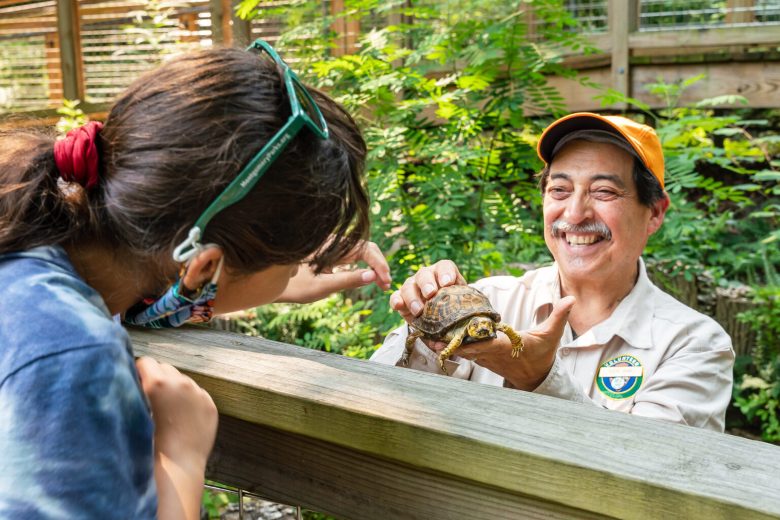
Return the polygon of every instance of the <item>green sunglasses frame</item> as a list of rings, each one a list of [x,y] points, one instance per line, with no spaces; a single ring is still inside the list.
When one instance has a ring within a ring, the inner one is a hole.
[[[298,77],[267,42],[258,39],[245,50],[249,51],[257,50],[266,52],[281,69],[291,108],[291,116],[285,124],[247,164],[237,176],[207,208],[196,221],[185,240],[174,249],[173,258],[177,263],[186,262],[196,254],[200,248],[200,240],[207,225],[214,216],[245,197],[279,156],[293,138],[305,127],[322,139],[328,139],[329,135],[327,124],[318,106]],[[303,109],[298,93],[303,94],[306,103],[313,107],[317,122]]]

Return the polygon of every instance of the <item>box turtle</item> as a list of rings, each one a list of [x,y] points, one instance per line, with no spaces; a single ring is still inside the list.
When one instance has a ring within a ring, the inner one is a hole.
[[[517,357],[523,348],[522,339],[509,325],[500,322],[500,315],[494,309],[485,295],[475,288],[464,285],[454,285],[441,288],[425,305],[421,314],[410,323],[410,331],[405,344],[405,351],[402,357],[402,364],[407,367],[416,338],[447,342],[448,346],[439,353],[438,360],[442,370],[446,373],[445,362],[460,345],[496,337],[496,331],[503,331],[509,338],[512,345],[512,357]]]

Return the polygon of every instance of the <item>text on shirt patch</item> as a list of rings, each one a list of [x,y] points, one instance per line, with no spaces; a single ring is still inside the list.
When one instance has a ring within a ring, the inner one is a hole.
[[[604,362],[601,366],[596,376],[596,381],[598,389],[606,396],[612,399],[625,399],[634,395],[640,387],[642,383],[644,370],[639,360],[631,355],[621,355]]]

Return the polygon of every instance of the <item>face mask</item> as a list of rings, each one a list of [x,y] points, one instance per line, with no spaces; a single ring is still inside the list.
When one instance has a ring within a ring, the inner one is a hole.
[[[130,308],[125,314],[123,322],[154,329],[179,327],[185,323],[205,323],[210,321],[213,313],[213,305],[217,290],[217,283],[223,263],[224,256],[222,257],[210,281],[193,290],[187,288],[183,281],[183,274],[175,282],[159,299],[146,299]]]

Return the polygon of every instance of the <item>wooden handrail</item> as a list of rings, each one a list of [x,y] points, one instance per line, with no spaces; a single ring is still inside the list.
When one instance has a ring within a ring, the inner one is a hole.
[[[780,446],[628,415],[540,395],[489,386],[357,360],[257,338],[199,328],[162,331],[130,330],[136,353],[169,362],[190,375],[213,396],[222,416],[217,443],[208,468],[210,477],[282,502],[295,503],[343,518],[476,518],[780,518]]]

